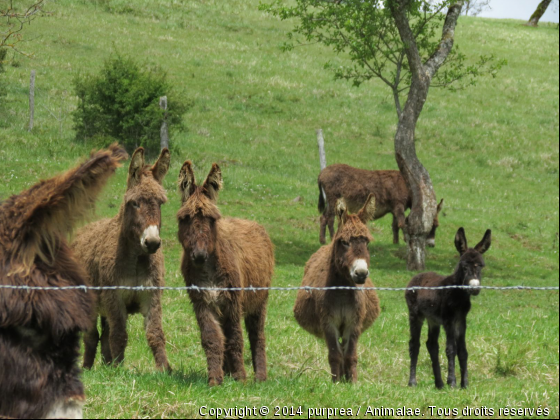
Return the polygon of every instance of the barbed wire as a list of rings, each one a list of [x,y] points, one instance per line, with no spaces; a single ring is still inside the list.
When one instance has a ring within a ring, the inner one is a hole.
[[[527,290],[550,291],[559,291],[560,287],[556,286],[480,286],[458,285],[437,286],[385,287],[333,286],[318,287],[306,286],[297,286],[279,287],[275,286],[263,287],[223,287],[201,286],[196,285],[175,287],[167,286],[123,286],[119,285],[111,286],[88,286],[84,285],[64,286],[38,286],[16,285],[0,285],[0,289],[36,291],[42,290],[49,291],[74,290],[81,290],[85,292],[92,290],[97,291],[110,290],[143,291],[188,291],[190,290],[199,292],[208,291],[216,291],[233,292],[246,291],[250,292],[267,291],[290,291],[303,290],[308,292],[317,291],[340,290],[352,290],[365,291],[370,290],[381,291],[436,290],[459,289],[504,290]]]

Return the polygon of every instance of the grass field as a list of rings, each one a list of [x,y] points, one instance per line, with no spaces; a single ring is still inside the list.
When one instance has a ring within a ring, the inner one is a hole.
[[[276,247],[275,286],[299,286],[305,262],[318,248],[317,178],[319,166],[314,129],[324,129],[328,164],[338,162],[369,169],[396,169],[393,151],[396,116],[389,91],[381,83],[369,82],[357,89],[344,82],[335,82],[322,65],[345,60],[316,44],[282,53],[279,48],[292,24],[259,13],[257,0],[140,0],[56,1],[47,4],[52,15],[35,20],[26,30],[25,50],[36,53],[33,59],[9,54],[5,72],[0,77],[8,94],[0,99],[0,197],[4,198],[73,165],[89,152],[91,146],[75,140],[70,112],[77,105],[71,82],[76,74],[98,70],[114,50],[161,65],[179,91],[195,103],[185,118],[186,131],[172,134],[175,153],[165,184],[170,202],[163,206],[163,237],[167,286],[183,286],[175,215],[180,205],[175,183],[183,160],[193,160],[198,179],[204,179],[213,161],[221,164],[225,186],[219,200],[222,214],[256,220],[266,227]],[[268,406],[273,418],[277,407],[302,406],[304,418],[310,408],[353,408],[353,415],[365,416],[367,407],[418,408],[421,417],[533,417],[537,414],[508,415],[499,408],[547,408],[551,419],[559,417],[559,292],[527,291],[484,291],[473,300],[468,332],[470,388],[435,390],[427,350],[421,349],[418,370],[418,388],[408,389],[408,331],[406,306],[402,292],[379,292],[383,314],[359,342],[358,384],[330,384],[326,346],[299,328],[292,315],[295,292],[271,292],[267,328],[269,381],[262,383],[225,381],[222,387],[207,388],[206,365],[193,312],[186,292],[167,292],[162,299],[168,356],[175,372],[170,376],[157,373],[137,315],[128,322],[130,339],[124,366],[109,369],[98,364],[83,376],[87,394],[86,417],[150,418],[167,417],[203,417],[207,409]],[[450,274],[458,260],[452,239],[459,226],[464,226],[471,244],[481,239],[486,228],[492,229],[493,239],[482,284],[494,286],[529,285],[558,287],[559,163],[559,33],[556,26],[525,27],[518,21],[460,18],[456,41],[466,55],[494,54],[509,61],[495,79],[481,79],[476,87],[454,93],[432,89],[417,128],[417,152],[431,175],[438,198],[446,199],[434,248],[428,252],[427,269]],[[371,278],[376,286],[404,287],[413,274],[405,270],[405,246],[392,244],[391,221],[389,216],[373,225]],[[114,216],[125,190],[126,166],[118,171],[99,201],[94,218]],[[29,70],[37,69],[35,128],[27,132]],[[465,407],[494,409],[463,414]],[[445,370],[446,360],[443,347],[439,354]],[[244,352],[249,373],[249,349]]]

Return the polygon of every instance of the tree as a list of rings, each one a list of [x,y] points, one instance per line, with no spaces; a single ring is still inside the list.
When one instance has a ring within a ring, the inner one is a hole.
[[[337,67],[328,65],[334,72],[335,78],[350,80],[357,86],[373,78],[381,79],[392,91],[398,119],[397,131],[395,137],[395,157],[400,170],[412,193],[413,199],[412,207],[403,229],[408,239],[408,251],[407,266],[409,270],[421,270],[425,268],[425,243],[436,212],[436,198],[428,171],[417,158],[414,140],[415,127],[431,86],[459,89],[475,83],[477,77],[484,73],[494,74],[505,62],[494,60],[493,56],[482,56],[476,64],[466,65],[466,56],[454,48],[454,32],[464,1],[444,0],[295,0],[295,6],[283,6],[281,0],[274,3],[261,5],[261,10],[265,10],[282,19],[296,18],[300,21],[288,35],[289,40],[284,46],[285,50],[294,48],[295,36],[301,35],[309,42],[319,42],[332,48],[335,52],[348,54],[351,64]],[[402,101],[406,93],[406,100],[403,108]]]
[[[26,7],[14,8],[13,0],[0,2],[0,48],[9,48],[17,52],[28,55],[19,49],[17,44],[23,39],[23,30],[25,26],[31,23],[35,18],[43,13],[44,0],[34,1],[28,2]]]
[[[118,55],[106,60],[99,74],[77,76],[74,81],[75,92],[78,97],[78,106],[73,113],[74,125],[77,139],[94,142],[98,146],[105,146],[116,140],[120,141],[131,153],[137,146],[144,146],[152,155],[160,152],[160,130],[164,118],[170,127],[181,128],[183,114],[193,105],[190,101],[176,95],[164,72],[159,69],[147,66],[143,67],[131,58]],[[160,108],[159,102],[161,96],[167,96],[169,110]]]
[[[531,16],[529,20],[525,25],[530,26],[537,27],[539,21],[546,11],[552,1],[553,0],[544,0],[540,2],[535,11]]]
[[[475,16],[479,15],[482,11],[486,9],[490,9],[489,2],[490,4],[490,0],[465,0],[463,12],[465,16]]]

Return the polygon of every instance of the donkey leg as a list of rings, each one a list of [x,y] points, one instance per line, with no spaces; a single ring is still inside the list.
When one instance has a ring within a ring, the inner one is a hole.
[[[398,245],[399,241],[399,229],[404,231],[405,223],[406,225],[405,211],[404,207],[400,206],[396,206],[393,210],[393,221],[392,225],[393,235],[393,243]],[[405,234],[404,241],[408,242]]]
[[[348,335],[348,338],[344,338],[344,363],[345,377],[346,381],[353,383],[357,382],[357,344],[360,336],[358,328],[354,327]]]
[[[456,387],[455,364],[455,360],[457,353],[457,349],[456,338],[454,329],[453,325],[446,324],[444,327],[446,334],[446,353],[448,361],[448,371],[447,384],[452,387]]]
[[[338,382],[342,379],[343,371],[343,365],[344,361],[342,352],[339,341],[340,337],[338,331],[330,326],[323,326],[325,336],[325,340],[328,348],[328,358],[331,369],[332,381],[334,382]]]
[[[222,329],[215,315],[209,309],[205,304],[194,304],[195,313],[201,334],[201,343],[206,355],[208,370],[208,382],[209,386],[214,386],[222,384],[224,375],[223,368],[224,361],[225,339]]]
[[[325,214],[326,213],[323,213],[320,218],[320,242],[321,244],[325,244],[326,242],[326,232],[327,218]]]
[[[460,324],[457,333],[457,350],[461,372],[461,387],[464,388],[468,387],[468,377],[467,366],[468,354],[466,346],[466,320]]]
[[[83,342],[84,340],[84,348],[83,369],[91,369],[94,363],[95,358],[97,350],[99,339],[99,333],[97,327],[97,313],[95,313],[92,324],[90,328],[84,335]]]
[[[113,361],[113,359],[111,351],[109,338],[110,332],[109,324],[106,317],[101,317],[101,350],[103,363],[107,364],[111,364]]]
[[[424,320],[422,317],[410,315],[409,317],[410,335],[409,347],[410,363],[410,369],[409,386],[417,386],[416,375],[416,370],[418,358],[420,347],[420,340],[421,332]]]
[[[111,293],[111,298],[107,297],[106,308],[109,312],[107,318],[109,326],[109,340],[113,364],[120,364],[124,359],[124,355],[128,340],[128,335],[126,330],[127,316],[126,308],[123,303],[116,294]]]
[[[245,317],[245,323],[249,338],[251,350],[253,367],[255,374],[255,379],[258,381],[263,381],[267,380],[266,353],[265,336],[264,332],[266,313],[266,301],[261,310],[255,314],[250,314]]]
[[[441,376],[441,368],[439,363],[439,359],[438,355],[439,351],[439,346],[438,342],[440,331],[440,326],[429,322],[428,325],[429,325],[428,338],[426,345],[431,359],[433,372],[434,374],[436,387],[439,389],[443,388],[443,382]]]
[[[169,374],[172,370],[169,364],[166,353],[165,346],[166,341],[162,325],[161,294],[161,291],[151,292],[150,305],[144,316],[144,324],[146,333],[146,337],[154,357],[157,369],[161,371],[166,370]]]
[[[329,213],[327,222],[331,240],[332,241],[335,235],[334,226],[334,218],[335,220],[334,213],[334,209],[332,213]]]
[[[242,381],[246,381],[246,374],[243,357],[243,334],[241,326],[241,307],[236,308],[231,308],[231,310],[228,314],[224,314],[223,325],[223,330],[225,338],[225,352],[226,356],[229,360],[232,375],[235,380]]]

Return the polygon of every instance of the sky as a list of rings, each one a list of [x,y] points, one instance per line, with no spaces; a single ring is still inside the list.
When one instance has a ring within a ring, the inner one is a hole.
[[[478,16],[492,18],[505,18],[518,19],[527,21],[535,10],[541,0],[491,0],[490,3],[491,10],[485,10]],[[540,20],[542,22],[552,22],[559,23],[558,0],[553,0],[546,12]]]

